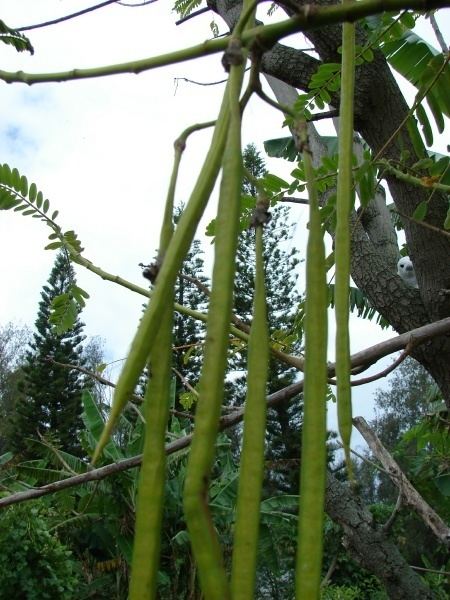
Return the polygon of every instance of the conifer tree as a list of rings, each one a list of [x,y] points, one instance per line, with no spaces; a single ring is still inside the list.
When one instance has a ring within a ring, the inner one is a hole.
[[[83,323],[77,318],[72,329],[61,334],[57,333],[49,321],[52,301],[55,297],[68,292],[70,286],[75,283],[75,272],[64,253],[58,253],[47,284],[43,286],[37,319],[35,323],[36,331],[26,355],[21,386],[21,397],[16,408],[16,413],[12,420],[10,446],[22,457],[28,459],[38,458],[43,454],[35,442],[42,435],[47,435],[65,451],[79,456],[82,452],[78,438],[82,425],[80,417],[82,409],[81,402],[81,393],[85,382],[79,372],[57,365],[54,361],[66,364],[82,364]]]

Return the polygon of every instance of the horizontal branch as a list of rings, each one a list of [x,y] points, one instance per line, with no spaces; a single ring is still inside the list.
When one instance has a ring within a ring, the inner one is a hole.
[[[384,168],[384,170],[390,173],[400,180],[415,186],[418,187],[423,187],[429,189],[433,189],[450,193],[450,185],[440,183],[439,176],[437,178],[428,176],[421,177],[417,177],[411,174],[403,172],[403,171],[392,166],[390,162],[386,160],[380,160],[376,163]]]
[[[450,332],[450,317],[428,324],[384,341],[354,354],[351,357],[351,366],[354,367],[361,365],[369,366],[383,357],[403,349],[410,343],[415,347],[433,338],[443,335],[448,335]]]
[[[50,357],[47,357],[47,362],[67,369],[74,370],[84,374],[92,379],[96,380],[103,385],[114,388],[117,386],[113,382],[105,378],[97,373],[79,365],[69,363],[65,363],[59,362]],[[143,400],[142,396],[133,393],[130,397],[134,403],[142,404]]]
[[[268,25],[257,26],[244,32],[241,38],[243,44],[249,48],[256,43],[259,48],[268,49],[279,40],[291,34],[346,21],[352,22],[385,11],[395,12],[399,10],[412,9],[427,12],[431,10],[450,6],[450,0],[362,0],[356,3],[340,4],[328,6],[307,5],[299,8],[299,12],[294,16],[286,20]],[[8,83],[19,82],[30,85],[35,83],[58,82],[107,76],[128,73],[136,74],[156,68],[178,63],[223,51],[227,48],[229,41],[228,37],[209,40],[194,46],[154,57],[128,62],[86,69],[76,69],[61,72],[36,74],[26,73],[22,71],[14,72],[0,71],[0,79]]]
[[[353,380],[349,383],[352,387],[364,385],[385,377],[397,368],[406,358],[410,353],[413,345],[410,341],[406,347],[403,351],[392,364],[387,367],[380,372],[370,376],[356,380]],[[332,385],[336,385],[337,381],[333,379],[329,378],[328,383]]]
[[[282,196],[281,198],[277,198],[277,202],[294,203],[294,204],[309,205],[309,199],[305,198],[300,198],[288,196]]]
[[[357,417],[353,419],[353,423],[365,440],[373,453],[383,465],[394,484],[399,488],[404,502],[414,509],[424,522],[434,533],[441,543],[446,545],[450,545],[450,529],[433,509],[428,504],[410,482],[392,456],[384,446],[376,434],[368,425],[363,417]]]
[[[115,3],[117,3],[117,0],[106,0],[98,4],[94,5],[73,13],[48,21],[32,25],[23,26],[15,28],[16,30],[21,32],[26,31],[32,30],[49,26],[61,23],[78,17]]]
[[[0,508],[28,500],[37,498],[82,484],[103,479],[111,475],[139,466],[141,462],[141,455],[140,455],[95,469],[90,469],[85,473],[39,487],[16,493],[0,499]],[[406,347],[413,338],[415,344],[420,344],[433,337],[450,333],[450,317],[448,318],[425,326],[380,343],[355,354],[351,358],[352,367],[367,364],[371,364],[380,358]],[[298,381],[272,394],[267,397],[267,405],[271,407],[290,399],[303,391],[303,381]],[[241,407],[230,414],[221,418],[219,427],[221,431],[237,424],[242,420],[245,408]],[[170,443],[166,447],[166,454],[172,454],[189,446],[192,438],[192,433]],[[330,363],[328,369],[330,375],[334,374],[334,364]]]

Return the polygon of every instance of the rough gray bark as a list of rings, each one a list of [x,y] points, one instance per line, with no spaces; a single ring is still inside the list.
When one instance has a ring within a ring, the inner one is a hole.
[[[344,533],[343,544],[356,562],[375,575],[383,583],[390,600],[430,600],[434,597],[431,591],[408,565],[396,546],[391,542],[381,528],[375,526],[372,515],[351,491],[348,485],[338,481],[333,475],[329,474],[327,479],[326,510],[331,519],[342,527]]]
[[[450,315],[450,296],[442,291],[450,289],[450,239],[406,218],[403,222],[410,255],[414,264],[420,290],[408,289],[393,269],[392,237],[396,232],[387,230],[388,221],[384,221],[384,239],[391,241],[383,246],[380,225],[387,212],[384,204],[377,198],[363,219],[353,219],[352,262],[352,278],[374,306],[391,324],[395,330],[401,333]],[[382,54],[376,51],[374,61],[358,66],[355,96],[355,128],[375,153],[380,152],[407,115],[409,108]],[[278,44],[263,54],[262,70],[295,88],[306,89],[309,77],[320,62],[301,51]],[[412,351],[412,355],[428,370],[438,384],[450,409],[450,336],[444,336]],[[428,198],[429,192],[407,184],[388,174],[386,178],[397,212],[410,217],[419,203]],[[341,61],[337,49],[341,42],[339,25],[305,32],[323,61]],[[241,0],[209,0],[209,6],[222,17],[232,30],[241,9]],[[415,153],[407,131],[404,126],[383,151],[383,158],[398,158],[402,149],[410,150],[411,161],[415,162]],[[442,228],[448,204],[443,194],[434,193],[432,198],[425,221],[432,225]],[[358,43],[364,43],[364,31],[358,27]],[[306,0],[296,0],[297,7],[306,4]],[[320,0],[317,4],[331,4],[330,0]],[[286,12],[292,13],[292,8],[285,7]]]

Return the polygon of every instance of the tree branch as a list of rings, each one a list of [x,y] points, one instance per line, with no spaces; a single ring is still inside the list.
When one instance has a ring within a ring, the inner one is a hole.
[[[385,377],[401,364],[410,354],[412,346],[412,342],[409,342],[404,350],[394,362],[386,368],[380,372],[371,376],[366,377],[358,380],[351,381],[350,384],[352,387],[357,386],[364,385],[382,378]],[[336,385],[336,380],[332,379],[328,379],[328,383],[332,385]]]
[[[14,29],[21,32],[45,27],[60,23],[80,16],[94,11],[104,7],[118,2],[118,0],[106,0],[100,3],[68,15],[55,19],[41,23],[33,25],[19,27]],[[157,0],[150,0],[155,1]]]
[[[251,46],[258,39],[258,45],[267,48],[272,46],[280,39],[292,34],[346,21],[353,22],[368,16],[388,10],[393,11],[404,9],[413,9],[429,11],[435,8],[442,8],[450,6],[450,0],[361,0],[360,2],[327,6],[315,7],[311,11],[311,5],[300,7],[296,15],[281,22],[249,29],[242,34],[242,44]],[[84,69],[75,69],[63,72],[32,74],[21,71],[15,72],[0,71],[0,78],[8,83],[21,82],[30,85],[35,83],[58,82],[107,76],[126,73],[139,73],[156,68],[185,61],[219,52],[225,50],[229,42],[228,37],[220,39],[213,39],[194,46],[155,57],[107,66]]]
[[[402,495],[404,502],[411,506],[434,533],[440,542],[448,546],[450,545],[450,529],[433,509],[427,503],[412,485],[391,455],[383,445],[375,433],[368,425],[363,417],[357,417],[352,420],[355,426],[364,438],[373,453],[384,466],[393,482],[399,489]]]
[[[47,357],[47,361],[53,364],[64,368],[76,370],[80,372],[97,381],[103,385],[114,388],[116,387],[114,383],[98,374],[90,370],[75,364],[63,363],[56,361],[52,357]],[[131,398],[138,404],[142,404],[143,399],[140,395],[132,394]]]
[[[177,26],[189,20],[207,12],[211,9],[207,6],[208,7],[203,7],[199,9],[196,11],[191,12],[190,14],[183,17],[176,21],[175,24]]]
[[[86,464],[87,472],[76,476],[8,496],[0,500],[0,508],[53,493],[92,481],[101,480],[113,474],[139,466],[141,461],[141,455],[130,458],[95,469],[90,469]],[[441,321],[420,328],[380,343],[355,354],[351,358],[351,366],[358,366],[362,364],[371,364],[380,358],[407,346],[410,340],[414,339],[417,344],[425,342],[432,337],[450,333],[450,317]],[[268,396],[266,401],[269,408],[300,394],[303,389],[303,381],[298,381]],[[242,407],[221,418],[219,427],[221,431],[237,424],[242,420],[245,408]],[[190,434],[166,445],[166,454],[172,454],[190,445],[193,436]],[[330,362],[328,370],[331,375],[334,371],[334,364]]]

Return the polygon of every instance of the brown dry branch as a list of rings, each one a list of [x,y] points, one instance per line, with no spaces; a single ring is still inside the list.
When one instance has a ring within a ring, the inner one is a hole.
[[[56,361],[52,357],[47,357],[47,361],[53,364],[64,368],[76,370],[99,382],[100,383],[109,387],[115,388],[115,384],[109,380],[98,374],[90,370],[75,364],[63,363]],[[143,397],[135,394],[131,395],[131,400],[136,403],[141,404],[143,400]]]
[[[391,479],[401,492],[404,503],[412,507],[433,532],[442,544],[450,545],[450,529],[414,488],[392,456],[383,445],[378,437],[375,433],[368,425],[363,417],[356,417],[352,420],[355,426],[364,438],[371,450],[387,471]]]
[[[412,343],[408,343],[407,347],[404,350],[391,365],[384,369],[380,372],[370,376],[357,380],[351,381],[350,384],[353,387],[363,385],[377,380],[385,377],[397,368],[410,354],[412,346]],[[332,385],[336,385],[336,379],[328,379],[328,383]]]

